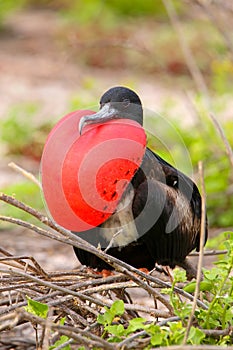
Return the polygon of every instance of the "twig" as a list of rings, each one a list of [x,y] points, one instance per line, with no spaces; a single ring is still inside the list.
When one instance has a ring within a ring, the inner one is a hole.
[[[127,288],[131,288],[138,287],[138,286],[135,282],[129,281],[127,282],[118,282],[110,284],[105,285],[101,284],[100,286],[93,287],[85,289],[85,294],[89,294],[98,293],[107,290],[122,289]]]
[[[11,222],[27,228],[47,237],[52,238],[59,241],[79,248],[92,253],[112,266],[116,271],[120,272],[129,277],[150,294],[159,300],[172,312],[172,307],[164,297],[144,281],[151,281],[162,287],[171,288],[170,284],[147,274],[106,253],[96,248],[71,232],[58,225],[48,218],[34,209],[19,201],[10,196],[4,194],[0,194],[0,199],[17,207],[31,214],[50,227],[57,231],[57,233],[45,230],[30,223],[17,219],[1,216],[0,215],[0,220]],[[176,287],[173,289],[178,293],[191,300],[193,300],[193,296],[186,292]],[[198,305],[206,310],[207,307],[204,303],[198,300]],[[61,233],[61,235],[56,234]]]
[[[49,319],[51,319],[53,312],[54,311],[50,308],[48,312],[48,313],[45,324],[43,327],[42,333],[40,341],[40,345],[39,348],[41,348],[43,350],[47,350],[49,347],[49,336],[51,332],[51,329]]]
[[[145,274],[146,277],[145,278],[150,281],[155,283],[162,287],[169,288],[171,288],[171,284],[167,282],[165,282],[153,276],[147,275]],[[179,288],[175,286],[173,289],[174,291],[175,292],[186,298],[191,301],[193,301],[194,297],[189,293],[185,292],[184,290]],[[197,305],[202,308],[206,310],[208,307],[206,304],[199,300],[197,300]]]
[[[192,309],[189,317],[183,342],[184,346],[187,342],[189,334],[193,321],[194,314],[196,309],[197,303],[198,298],[200,290],[200,283],[202,278],[202,274],[203,256],[205,240],[206,218],[206,199],[205,190],[204,179],[203,166],[202,162],[199,162],[199,171],[201,183],[202,202],[201,209],[201,222],[200,243],[200,247],[198,263],[197,270],[196,284],[193,303],[192,305]]]
[[[163,3],[166,9],[167,13],[174,28],[177,34],[177,35],[180,45],[182,51],[185,59],[186,64],[193,79],[196,85],[197,90],[201,92],[202,92],[206,99],[208,104],[209,104],[209,94],[208,89],[205,82],[202,74],[198,66],[197,65],[193,55],[184,37],[183,33],[184,33],[175,8],[172,1],[170,0],[163,0]]]
[[[102,301],[97,298],[93,298],[80,292],[77,292],[67,288],[59,286],[54,283],[42,280],[34,276],[20,271],[16,271],[12,269],[6,270],[0,269],[0,273],[9,273],[13,275],[19,275],[27,279],[38,283],[43,286],[50,288],[50,289],[62,292],[63,294],[72,295],[79,298],[83,300],[88,300],[91,302],[101,306],[105,306],[105,305]]]
[[[201,329],[206,336],[209,336],[217,339],[228,335],[232,336],[233,334],[233,326],[231,326],[225,329],[220,330],[218,329]],[[228,347],[227,349],[229,349]]]
[[[7,328],[12,328],[18,324],[19,320],[19,318],[17,314],[7,314],[2,317],[1,317],[0,321],[1,321],[0,327],[0,331],[1,331]]]
[[[144,278],[146,278],[147,275],[139,270],[111,256],[96,248],[79,237],[69,231],[58,225],[44,215],[32,208],[10,196],[0,193],[0,199],[17,207],[29,213],[48,226],[52,228],[67,238],[60,237],[56,234],[47,231],[32,224],[19,219],[12,218],[8,217],[0,216],[0,220],[10,222],[27,228],[45,236],[62,242],[68,244],[72,245],[92,253],[99,257],[115,268],[119,272],[126,274],[150,294],[154,295],[160,301],[172,312],[172,308],[166,299],[159,293],[142,280],[135,275],[137,274]]]
[[[65,294],[75,296],[81,299],[82,300],[88,300],[91,302],[101,306],[105,306],[106,305],[110,307],[112,303],[106,300],[102,301],[100,297],[98,299],[97,297],[93,298],[85,294],[85,290],[83,293],[74,291],[72,289],[68,289],[57,285],[51,282],[45,281],[40,279],[36,277],[20,271],[16,271],[11,269],[7,270],[4,270],[0,269],[1,274],[2,273],[9,273],[15,275],[19,275],[29,280],[36,282],[41,285],[57,291],[59,291]],[[148,309],[140,305],[134,306],[136,305],[125,304],[125,309],[128,310],[139,310],[139,311],[152,314],[153,313],[158,317],[169,317],[170,314],[163,311],[158,310],[154,309]]]
[[[86,331],[80,328],[81,327],[64,326],[57,324],[47,319],[47,320],[29,313],[22,309],[19,309],[17,312],[22,320],[27,320],[33,323],[36,323],[41,325],[44,326],[47,324],[53,330],[57,331],[61,334],[67,335],[68,337],[78,341],[82,344],[86,344],[93,347],[99,347],[103,349],[110,350],[115,349],[115,345],[109,343],[91,332]]]
[[[22,210],[28,213],[36,218],[41,222],[50,227],[56,230],[56,226],[54,222],[45,215],[36,210],[28,205],[20,201],[19,201],[13,197],[0,192],[0,200],[1,200]]]
[[[34,257],[26,256],[14,256],[7,252],[8,254],[7,257],[2,258],[1,256],[0,261],[0,263],[10,262],[8,261],[12,260],[16,261],[20,266],[25,268],[26,267],[35,273],[38,273],[42,275],[46,278],[48,277],[47,273],[44,270],[36,260]],[[32,265],[27,264],[23,261],[21,260],[31,260],[35,267],[31,266]],[[0,252],[6,252],[6,251],[1,248],[0,247]],[[16,265],[15,267],[17,267]]]
[[[115,238],[122,232],[122,229],[119,230],[113,234],[113,235],[108,245],[104,251],[106,254],[108,250],[113,246]]]
[[[68,232],[68,234],[72,239],[62,237],[49,231],[43,229],[32,224],[19,219],[10,218],[8,217],[0,216],[0,220],[10,222],[27,228],[47,237],[52,238],[59,241],[82,249],[90,252],[96,255],[107,262],[107,263],[112,265],[117,271],[127,275],[150,294],[152,294],[166,306],[170,312],[174,312],[173,311],[172,307],[166,299],[152,287],[136,276],[138,275],[144,279],[155,283],[163,287],[171,288],[170,284],[152,276],[148,275],[141,271],[99,250],[87,243],[85,244],[79,242],[83,240],[66,230],[62,228],[60,228],[64,233]],[[187,297],[191,300],[193,300],[193,296],[190,294],[176,287],[175,286],[175,291]],[[204,308],[206,308],[205,304],[198,300],[199,305]]]
[[[116,344],[116,349],[118,350],[123,349],[125,348],[127,344],[132,344],[133,340],[134,340],[140,337],[147,336],[148,336],[148,334],[145,330],[141,330],[143,331],[140,331],[128,337],[122,341],[120,343]]]
[[[34,183],[41,189],[42,189],[41,183],[38,180],[32,173],[27,171],[18,165],[13,162],[10,162],[8,165],[8,166],[22,175]]]
[[[230,162],[233,168],[233,151],[229,143],[221,126],[217,120],[213,113],[210,113],[210,117],[213,123],[221,138],[225,146],[227,156],[229,157]]]
[[[136,276],[138,275],[147,281],[148,280],[157,284],[162,287],[169,288],[171,287],[170,283],[165,282],[155,277],[148,275],[141,271],[113,257],[108,255],[92,246],[89,244],[85,244],[79,243],[80,239],[82,242],[83,240],[77,237],[68,231],[68,233],[74,240],[62,237],[49,231],[45,230],[34,225],[30,223],[17,219],[1,216],[0,215],[0,220],[6,221],[20,225],[36,232],[47,237],[52,238],[61,242],[74,246],[78,247],[82,249],[90,252],[96,255],[110,264],[114,267],[117,271],[127,275],[150,294],[154,295],[159,300],[172,312],[172,308],[168,301],[159,293],[139,278]],[[174,290],[176,292],[193,301],[193,296],[179,288],[175,287]],[[198,305],[203,308],[207,310],[207,306],[202,302],[198,299]],[[65,233],[67,231],[61,228]]]
[[[218,31],[222,36],[229,51],[230,51],[231,57],[233,57],[233,45],[231,39],[231,35],[230,37],[229,32],[225,27],[224,29],[223,24],[220,24],[219,17],[219,12],[222,8],[223,4],[219,5],[217,1],[216,3],[218,6],[218,7],[217,11],[212,11],[210,5],[205,1],[194,0],[199,4],[197,5],[201,6],[212,23],[217,29]],[[216,15],[217,13],[217,17]]]
[[[174,316],[163,320],[159,322],[158,323],[157,325],[161,327],[166,325],[168,322],[175,322],[180,320],[180,317],[176,316]]]
[[[204,256],[208,256],[223,255],[228,253],[228,251],[226,250],[207,250],[206,251],[205,250],[203,254]],[[190,256],[199,256],[199,252],[193,252],[188,255]]]
[[[114,267],[116,271],[123,273],[104,278],[77,270],[76,274],[79,280],[73,278],[73,272],[47,273],[47,277],[45,281],[43,275],[39,278],[33,274],[12,269],[5,270],[0,269],[3,281],[14,281],[13,287],[18,290],[23,280],[21,287],[20,302],[14,300],[16,293],[12,292],[12,305],[8,306],[9,302],[4,302],[7,306],[0,313],[4,315],[10,311],[26,305],[24,300],[25,290],[27,286],[35,289],[37,291],[32,294],[33,299],[39,301],[45,301],[48,306],[56,308],[60,318],[64,313],[72,316],[66,319],[72,326],[60,326],[64,328],[56,328],[58,325],[47,319],[47,327],[44,320],[30,318],[31,316],[22,317],[19,322],[23,322],[24,318],[31,322],[36,321],[44,328],[55,330],[61,334],[67,335],[75,342],[86,344],[89,338],[92,347],[96,346],[105,349],[121,349],[118,347],[121,343],[121,348],[129,344],[128,338],[117,345],[113,347],[106,348],[97,335],[95,339],[89,337],[89,333],[93,332],[90,326],[90,322],[95,322],[97,316],[103,306],[111,306],[114,298],[111,294],[109,299],[104,297],[105,291],[133,288],[139,286],[158,299],[167,307],[168,311],[151,308],[128,302],[125,303],[126,317],[132,317],[130,312],[139,312],[148,313],[157,318],[159,317],[163,319],[158,325],[166,325],[167,322],[173,322],[177,320],[177,317],[170,317],[174,315],[168,301],[155,289],[161,287],[171,287],[170,283],[161,280],[153,276],[144,273],[96,248],[75,235],[59,226],[42,214],[11,197],[0,193],[0,199],[29,213],[54,230],[50,231],[19,219],[12,218],[1,216],[0,220],[4,220],[27,228],[39,234],[79,248],[90,252],[99,257]],[[175,287],[174,291],[195,303],[200,307],[207,309],[207,305],[183,290]],[[150,338],[146,332],[143,333],[139,332],[129,337],[137,345],[135,341],[140,335],[145,337],[144,341],[148,342]],[[8,322],[1,323],[6,330],[9,324],[18,324],[14,318]],[[84,334],[77,325],[86,328],[89,332]],[[89,280],[82,280],[85,276],[89,276]],[[138,344],[143,340],[138,339]],[[8,258],[20,258],[11,256]],[[86,318],[86,322],[81,321]],[[10,280],[9,275],[13,276]],[[87,320],[91,317],[91,321]],[[73,327],[74,323],[77,327]]]

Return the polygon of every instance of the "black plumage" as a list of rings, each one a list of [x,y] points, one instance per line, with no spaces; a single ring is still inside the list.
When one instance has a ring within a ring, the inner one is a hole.
[[[201,209],[202,203],[200,194],[196,185],[191,179],[172,166],[147,147],[141,166],[132,178],[131,183],[126,189],[118,205],[117,209],[103,224],[88,231],[75,233],[96,246],[101,246],[102,250],[106,249],[107,253],[138,268],[143,267],[151,270],[156,263],[172,267],[176,265],[185,266],[187,255],[194,249],[199,250],[201,222]],[[86,124],[103,123],[107,120],[119,118],[131,118],[143,125],[143,111],[140,99],[132,90],[124,87],[114,87],[107,91],[100,100],[100,111],[93,115],[83,117],[80,122],[80,133]],[[74,247],[75,253],[82,264],[99,270],[111,268],[107,263],[90,253]],[[206,232],[205,241],[207,238],[207,219],[206,222]]]

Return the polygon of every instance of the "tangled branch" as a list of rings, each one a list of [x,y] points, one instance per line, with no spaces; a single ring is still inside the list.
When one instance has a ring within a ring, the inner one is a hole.
[[[115,274],[104,278],[88,268],[81,268],[70,271],[48,272],[43,269],[33,257],[21,256],[14,256],[4,249],[0,247],[0,264],[4,264],[5,268],[0,267],[1,280],[0,291],[2,297],[0,303],[0,330],[8,330],[18,325],[31,324],[39,326],[42,331],[40,345],[46,344],[52,339],[56,341],[56,337],[63,335],[69,337],[68,343],[83,344],[90,347],[99,347],[105,349],[116,349],[127,348],[131,341],[138,348],[146,346],[150,338],[146,331],[136,333],[114,346],[101,337],[101,326],[95,321],[105,306],[111,307],[115,299],[120,299],[124,300],[125,312],[122,320],[126,325],[132,318],[143,315],[148,315],[150,322],[162,325],[179,320],[174,311],[167,297],[161,292],[161,288],[172,288],[169,277],[159,278],[155,275],[147,274],[105,253],[58,225],[42,213],[10,196],[0,193],[0,200],[16,207],[28,213],[39,220],[43,225],[43,227],[12,217],[0,216],[0,220],[18,225],[33,231],[38,234],[85,250],[94,254],[108,263],[115,269]],[[38,302],[43,302],[49,306],[50,313],[47,319],[42,318],[27,312],[24,308],[27,304],[27,296]],[[152,305],[148,306],[140,305],[134,300],[131,292],[138,287],[144,290]],[[192,294],[185,292],[182,288],[174,287],[173,289],[182,299],[193,302],[194,298]],[[201,300],[196,297],[195,302],[198,308],[208,309],[207,305]],[[66,325],[62,325],[56,321],[66,315]],[[30,343],[30,339],[25,339],[29,348],[35,346]],[[8,339],[4,339],[5,345]]]

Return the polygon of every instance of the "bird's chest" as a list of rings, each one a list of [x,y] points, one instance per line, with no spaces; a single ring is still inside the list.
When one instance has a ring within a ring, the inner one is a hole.
[[[106,221],[101,225],[101,234],[107,242],[110,247],[124,247],[137,240],[139,236],[136,227],[132,211],[132,203],[134,194],[134,190],[132,189],[127,192],[118,204],[115,213]]]

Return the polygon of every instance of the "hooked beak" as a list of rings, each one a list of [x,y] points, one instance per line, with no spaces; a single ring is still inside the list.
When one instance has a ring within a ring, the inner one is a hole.
[[[109,120],[119,118],[118,113],[118,111],[112,107],[111,107],[109,103],[106,103],[97,113],[90,115],[84,116],[80,119],[79,126],[79,132],[81,136],[82,132],[82,131],[85,126],[91,124],[100,124],[105,122]]]

